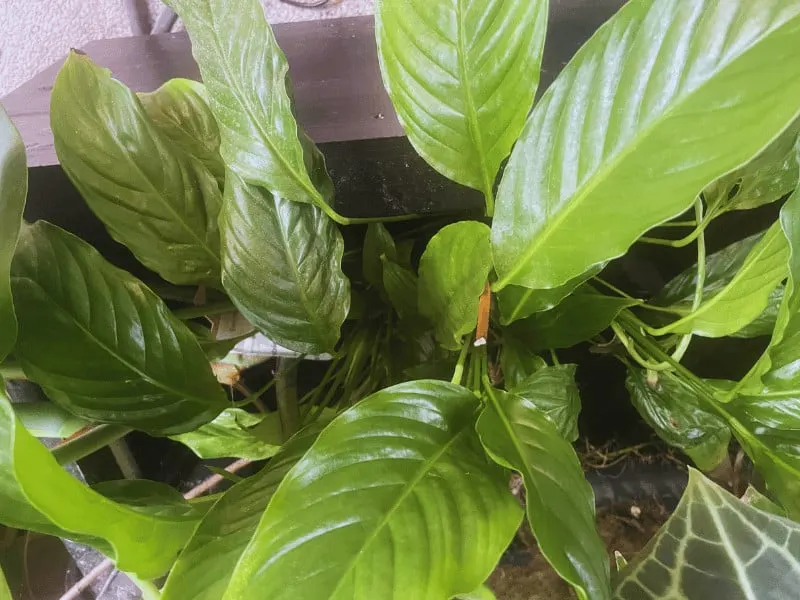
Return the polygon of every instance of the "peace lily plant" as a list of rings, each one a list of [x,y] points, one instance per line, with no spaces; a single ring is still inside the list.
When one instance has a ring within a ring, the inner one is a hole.
[[[256,0],[168,0],[186,25],[204,84],[174,79],[153,93],[135,94],[80,52],[69,54],[52,92],[51,121],[60,163],[93,212],[142,264],[197,301],[183,308],[110,263],[84,241],[50,223],[22,223],[27,174],[23,144],[7,117],[0,118],[0,309],[3,374],[36,382],[64,417],[85,425],[75,439],[51,452],[37,440],[25,406],[0,399],[0,524],[88,543],[163,600],[256,600],[491,598],[484,583],[525,517],[543,554],[580,599],[795,598],[800,585],[800,270],[800,196],[790,195],[798,180],[797,118],[800,113],[800,0],[631,0],[586,43],[534,105],[548,14],[547,0],[378,0],[376,30],[383,79],[410,142],[441,175],[484,194],[486,214],[430,229],[341,217],[323,156],[294,120],[286,62]],[[642,552],[614,574],[596,529],[593,497],[573,448],[580,402],[572,364],[559,364],[555,351],[588,341],[626,364],[631,401],[656,432],[707,471],[721,461],[733,437],[753,461],[764,484],[741,501],[694,470],[678,510]],[[86,487],[60,467],[133,430],[183,441],[200,455],[268,459],[261,470],[208,501],[189,501],[163,483],[133,480]],[[236,340],[216,340],[205,319],[233,307],[268,338],[303,355],[328,352],[334,357],[318,388],[303,398],[279,388],[277,413],[252,414],[231,401],[210,368]],[[652,298],[635,298],[603,280],[601,270],[638,243],[697,247],[697,263]],[[693,339],[766,336],[764,354],[739,381],[709,380],[681,364]],[[708,253],[705,236],[725,212],[747,210],[783,199],[780,218],[767,230]],[[510,471],[519,472],[527,490],[524,510],[508,489]],[[346,250],[340,228],[362,224],[363,242]]]

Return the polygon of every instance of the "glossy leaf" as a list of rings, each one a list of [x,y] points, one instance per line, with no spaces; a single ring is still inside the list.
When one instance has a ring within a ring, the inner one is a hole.
[[[787,600],[796,596],[800,580],[800,525],[787,519],[764,512],[740,501],[695,471],[690,469],[689,484],[677,509],[656,536],[622,573],[615,589],[615,600],[701,600],[712,598],[731,600]]]
[[[169,80],[154,92],[137,94],[151,122],[169,139],[185,153],[199,160],[217,180],[220,190],[224,189],[225,167],[220,154],[220,135],[218,126],[209,106],[207,90],[203,84],[189,79],[178,78]]]
[[[610,599],[610,569],[605,547],[596,530],[593,493],[586,480],[574,449],[534,404],[518,395],[496,390],[487,390],[487,404],[478,421],[477,430],[484,446],[491,456],[501,464],[519,472],[525,484],[528,520],[541,552],[561,577],[571,584],[581,600],[597,600]]]
[[[392,306],[401,318],[413,317],[419,314],[418,299],[418,277],[413,271],[388,260],[385,255],[381,257],[383,287]]]
[[[385,226],[380,223],[370,223],[367,227],[362,250],[362,269],[364,278],[367,283],[378,290],[383,290],[383,276],[382,257],[385,256],[391,262],[397,262],[397,251],[394,241]]]
[[[22,402],[12,405],[16,416],[32,436],[39,438],[51,438],[64,439],[72,436],[91,424],[91,422],[74,415],[54,402]]]
[[[747,338],[765,336],[770,336],[774,330],[778,313],[784,296],[785,288],[781,285],[774,289],[770,294],[767,305],[761,313],[755,319],[739,330],[730,335],[731,337],[740,338]]]
[[[223,285],[242,314],[272,341],[297,352],[314,354],[333,350],[350,306],[350,284],[341,269],[343,242],[338,228],[316,207],[291,201],[246,183],[230,171],[226,180],[225,205],[220,220],[223,239]]]
[[[186,153],[155,126],[135,94],[83,54],[72,51],[57,76],[52,92],[51,121],[56,151],[62,167],[94,213],[101,219],[113,238],[127,246],[144,265],[174,284],[219,284],[219,235],[217,221],[222,199],[216,179],[199,160]]]
[[[786,276],[786,266],[790,249],[778,223],[772,226],[765,234],[746,238],[712,255],[706,262],[707,280],[704,286],[703,300],[700,307],[661,329],[665,332],[692,333],[708,337],[722,337],[734,333],[758,317],[767,306],[772,292]],[[664,298],[674,298],[671,308],[688,311],[691,309],[696,279],[696,265],[669,282]]]
[[[443,0],[436,2],[425,0],[379,0],[376,9],[376,32],[383,80],[409,140],[421,156],[438,171],[455,181],[482,191],[487,198],[487,206],[491,215],[494,183],[501,164],[508,155],[522,128],[537,89],[548,11],[548,0]]]
[[[234,11],[227,0],[167,0],[167,4],[177,12],[185,26],[192,43],[192,51],[209,94],[211,107],[219,127],[221,138],[221,153],[227,167],[249,184],[261,186],[278,196],[292,201],[317,204],[333,218],[339,218],[330,207],[333,196],[333,188],[321,153],[299,128],[292,113],[292,101],[287,84],[288,64],[266,20],[261,3],[257,0],[238,0]]]
[[[419,271],[419,306],[421,314],[428,318],[435,327],[436,339],[447,349],[459,349],[462,336],[476,328],[479,299],[491,268],[490,230],[485,224],[474,221],[462,221],[443,228],[431,239],[420,260]]]
[[[626,383],[633,404],[641,416],[663,440],[690,455],[700,469],[707,471],[717,467],[726,455],[731,436],[730,430],[724,420],[704,407],[703,400],[699,399],[694,392],[672,377],[655,373],[650,375],[645,371],[637,369],[629,372]]]
[[[782,517],[786,517],[786,513],[784,509],[776,504],[750,484],[741,498],[741,501],[762,511]]]
[[[15,313],[10,281],[10,269],[18,237],[27,195],[28,175],[25,147],[21,138],[2,105],[0,105],[0,293],[0,361],[4,360],[14,346],[17,337],[18,327]]]
[[[638,300],[627,298],[606,296],[586,285],[577,290],[554,308],[547,311],[537,313],[510,326],[515,335],[526,342],[532,350],[541,350],[551,348],[566,348],[591,338],[605,330],[623,309],[640,304]]]
[[[576,364],[566,364],[565,365],[547,366],[541,368],[512,387],[509,391],[513,394],[520,397],[534,406],[545,415],[567,441],[574,442],[578,437],[578,418],[581,408],[580,394],[575,379]]]
[[[260,472],[235,485],[220,498],[203,519],[191,540],[180,556],[170,574],[162,593],[162,600],[221,600],[230,581],[231,576],[247,545],[253,535],[272,496],[286,474],[311,446],[324,424],[316,422],[298,433],[280,450]]]
[[[768,144],[798,115],[800,40],[800,0],[731,1],[631,0],[582,47],[535,107],[513,152],[500,184],[493,230],[494,265],[498,275],[497,290],[511,284],[538,289],[555,288],[614,257],[622,255],[646,230],[685,211],[709,182],[746,162]],[[590,243],[575,243],[599,231],[604,233]]]
[[[226,396],[215,380],[207,360],[192,333],[172,315],[162,301],[137,279],[106,262],[97,251],[76,237],[48,223],[39,222],[23,228],[12,270],[12,284],[20,327],[20,337],[15,353],[28,377],[40,385],[51,399],[73,413],[91,421],[120,424],[161,435],[182,433],[210,421],[228,405]]]
[[[445,382],[426,380],[397,385],[374,394],[336,418],[281,483],[234,574],[226,599],[283,599],[314,598],[358,600],[394,597],[400,589],[404,598],[435,600],[473,591],[486,579],[517,529],[522,513],[508,491],[505,472],[486,460],[474,430],[478,399],[468,390]]]
[[[150,502],[145,505],[137,502],[131,505],[115,502],[90,489],[60,467],[47,448],[30,435],[15,417],[11,406],[4,394],[0,393],[0,516],[0,522],[7,526],[65,538],[90,545],[113,559],[121,570],[131,571],[144,578],[154,578],[165,573],[191,535],[199,519],[197,511],[175,491],[150,481]],[[154,495],[155,486],[161,491]]]
[[[547,366],[545,360],[531,349],[527,343],[515,337],[510,330],[506,328],[503,332],[503,339],[500,362],[504,382],[507,389],[511,389],[539,370]]]
[[[171,437],[175,440],[189,447],[199,457],[205,459],[227,457],[245,458],[252,460],[261,460],[273,456],[279,449],[283,440],[281,425],[278,413],[271,413],[258,415],[247,412],[241,409],[231,408],[225,410],[213,421],[193,431]]]

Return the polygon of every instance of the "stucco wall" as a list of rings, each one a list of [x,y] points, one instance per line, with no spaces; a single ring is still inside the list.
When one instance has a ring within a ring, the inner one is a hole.
[[[0,97],[10,92],[36,73],[64,56],[71,47],[80,47],[92,40],[132,35],[123,0],[0,0]],[[306,9],[293,7],[277,0],[262,0],[269,21],[273,23],[369,14],[373,13],[373,0],[332,0],[325,9]],[[158,14],[162,5],[160,0],[147,0],[151,18]]]

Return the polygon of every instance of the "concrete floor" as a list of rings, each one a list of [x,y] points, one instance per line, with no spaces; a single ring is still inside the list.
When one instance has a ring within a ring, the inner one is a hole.
[[[80,47],[92,40],[132,35],[123,0],[0,0],[0,97],[12,91],[33,75],[64,56],[71,47]],[[369,14],[374,12],[374,0],[330,0],[328,7],[317,9],[297,8],[276,0],[262,0],[268,19],[271,23],[331,18]],[[151,21],[159,14],[162,6],[161,0],[146,0]]]

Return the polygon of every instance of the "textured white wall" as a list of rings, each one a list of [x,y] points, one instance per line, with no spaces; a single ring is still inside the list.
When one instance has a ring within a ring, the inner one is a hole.
[[[38,72],[64,56],[71,47],[78,48],[93,40],[131,35],[128,17],[122,0],[0,0],[0,97],[10,92]],[[261,0],[271,23],[373,14],[373,0],[332,0],[325,9],[305,9],[292,7],[277,0]],[[157,15],[162,5],[160,0],[147,0],[151,16]]]

